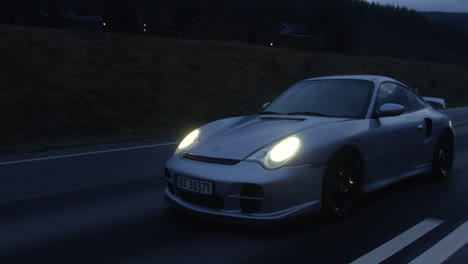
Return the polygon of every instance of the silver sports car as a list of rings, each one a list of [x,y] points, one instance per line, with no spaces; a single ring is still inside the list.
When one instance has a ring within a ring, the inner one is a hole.
[[[349,214],[361,195],[378,189],[405,178],[420,174],[427,174],[439,178],[447,178],[451,173],[454,150],[454,129],[448,117],[435,109],[409,87],[393,79],[379,76],[334,76],[309,79],[297,83],[283,93],[271,103],[265,104],[262,112],[257,115],[229,118],[210,123],[195,130],[185,137],[173,155],[166,163],[165,172],[167,183],[165,198],[174,208],[193,215],[230,222],[264,222],[288,219],[308,213],[320,211],[330,218],[341,218]]]

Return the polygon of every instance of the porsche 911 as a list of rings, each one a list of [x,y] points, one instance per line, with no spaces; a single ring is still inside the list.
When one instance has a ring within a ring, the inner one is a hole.
[[[196,129],[185,137],[165,165],[165,176],[167,187],[164,192],[165,198],[172,207],[187,214],[220,221],[247,223],[286,220],[311,213],[320,212],[328,218],[339,219],[348,216],[362,195],[415,175],[431,175],[435,178],[445,179],[450,176],[454,157],[454,129],[448,117],[427,102],[436,103],[442,99],[432,98],[425,99],[403,83],[387,77],[367,76],[338,76],[315,78],[300,81],[285,91],[273,101],[264,105],[262,111],[255,115],[228,118],[210,123]]]

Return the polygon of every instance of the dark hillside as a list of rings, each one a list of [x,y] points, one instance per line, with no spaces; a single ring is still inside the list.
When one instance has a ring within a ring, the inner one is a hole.
[[[322,53],[306,53],[283,49],[272,49],[249,45],[202,41],[171,40],[153,37],[90,32],[82,32],[35,28],[0,26],[0,99],[0,149],[22,146],[41,146],[59,142],[67,142],[93,138],[124,137],[180,133],[209,121],[230,116],[253,114],[259,111],[259,106],[273,98],[289,86],[302,79],[316,76],[350,74],[367,74],[386,75],[400,80],[413,87],[418,87],[424,95],[446,98],[450,106],[468,103],[468,69],[450,65],[408,61],[379,57],[361,57]]]

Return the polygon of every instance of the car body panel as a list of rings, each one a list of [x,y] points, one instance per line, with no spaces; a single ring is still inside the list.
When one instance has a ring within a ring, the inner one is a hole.
[[[321,197],[321,193],[314,190],[321,188],[324,167],[314,168],[308,165],[284,167],[280,169],[272,171],[265,170],[262,166],[254,162],[243,161],[235,165],[231,166],[199,162],[185,159],[179,154],[172,158],[167,162],[166,167],[171,174],[165,179],[174,185],[177,176],[181,176],[201,180],[214,182],[214,191],[225,198],[223,201],[224,205],[222,210],[215,210],[194,205],[193,209],[201,213],[213,213],[221,215],[240,216],[251,218],[266,219],[272,219],[286,215],[296,215],[296,211],[304,212],[312,208],[319,207]],[[242,213],[239,203],[240,199],[244,197],[241,192],[242,184],[254,183],[263,186],[263,199],[264,203],[261,211],[253,214],[248,214]],[[176,195],[166,191],[166,196],[175,199]],[[304,184],[310,188],[302,188]]]
[[[341,122],[348,119],[338,118],[312,117],[303,116],[305,117],[264,116],[261,115],[257,116],[249,116],[238,118],[231,118],[213,122],[201,128],[204,131],[208,131],[200,136],[200,140],[204,142],[203,144],[198,144],[189,150],[191,154],[210,157],[241,160],[245,158],[256,150],[282,138],[298,132],[307,129],[330,123]],[[274,129],[275,133],[270,132]]]
[[[373,159],[368,161],[372,169],[370,169],[371,175],[380,171],[379,178],[389,177],[399,175],[410,168],[414,163],[416,152],[416,148],[420,146],[423,141],[423,137],[417,129],[418,126],[423,125],[423,120],[419,118],[417,112],[404,115],[391,117],[385,117],[374,120],[372,128],[372,139],[376,154]],[[385,170],[380,169],[385,167]]]
[[[433,155],[439,136],[445,129],[455,133],[448,116],[437,111],[428,104],[420,110],[389,117],[378,117],[375,110],[376,98],[380,85],[385,82],[393,82],[409,89],[402,83],[387,77],[364,75],[366,76],[334,76],[309,79],[303,81],[336,79],[365,80],[375,83],[368,111],[363,119],[321,117],[301,115],[290,116],[280,115],[261,115],[229,118],[213,122],[202,127],[199,142],[183,152],[172,156],[165,166],[169,172],[166,178],[169,184],[176,185],[175,177],[181,176],[213,182],[216,194],[223,198],[223,209],[209,208],[179,199],[177,186],[173,192],[166,188],[165,195],[171,204],[197,215],[206,216],[225,216],[232,220],[268,220],[288,218],[321,209],[322,183],[327,163],[332,155],[343,148],[353,148],[362,161],[363,175],[363,192],[371,192],[405,178],[424,173],[431,173]],[[302,141],[301,147],[295,157],[284,166],[275,170],[266,169],[258,163],[245,160],[253,153],[266,146],[291,135],[297,135]],[[255,184],[263,188],[262,209],[254,213],[243,213],[240,201],[250,197],[244,197],[241,190],[245,184]],[[227,165],[196,161],[184,158],[184,152],[197,156],[236,160],[240,162],[233,165]]]

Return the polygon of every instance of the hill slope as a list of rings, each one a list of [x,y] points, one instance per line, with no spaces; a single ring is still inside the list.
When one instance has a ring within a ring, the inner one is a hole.
[[[467,103],[468,69],[449,65],[404,61],[387,58],[353,57],[328,54],[301,53],[289,50],[263,48],[255,46],[214,42],[187,41],[91,32],[80,32],[0,26],[0,97],[3,101],[0,105],[0,148],[23,145],[36,146],[52,142],[65,142],[86,138],[137,135],[155,135],[163,133],[179,133],[212,120],[230,116],[256,113],[263,102],[268,101],[295,82],[308,77],[343,74],[375,74],[393,77],[421,90],[425,95],[445,97],[451,105]]]

